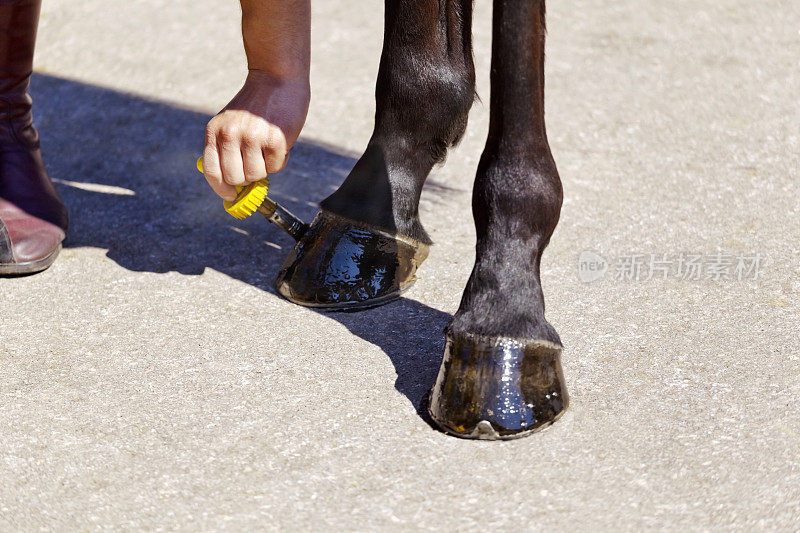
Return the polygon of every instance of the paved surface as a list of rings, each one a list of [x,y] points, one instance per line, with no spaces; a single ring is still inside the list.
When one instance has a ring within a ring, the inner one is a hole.
[[[443,346],[441,331],[456,308],[471,265],[474,236],[469,211],[471,181],[485,137],[488,105],[476,104],[467,137],[432,177],[422,205],[423,219],[436,242],[418,285],[401,302],[360,314],[323,315],[278,299],[270,284],[291,242],[259,219],[240,224],[229,219],[193,167],[207,118],[235,92],[244,75],[236,9],[231,2],[46,0],[33,90],[46,156],[74,221],[68,245],[54,268],[39,276],[0,281],[0,530],[325,528],[382,529],[523,527],[534,529],[797,529],[800,518],[800,222],[800,110],[800,6],[790,0],[679,0],[668,2],[561,0],[549,5],[548,124],[566,195],[562,219],[543,264],[549,317],[565,341],[564,365],[572,398],[571,410],[557,425],[531,438],[505,443],[479,443],[452,439],[430,428],[416,410],[435,376]],[[316,2],[314,25],[314,100],[305,134],[287,170],[274,179],[276,196],[303,217],[345,176],[372,129],[374,78],[382,40],[380,2]],[[476,56],[482,100],[488,103],[489,5],[480,0],[476,12]],[[604,267],[609,271],[592,283],[590,265]],[[701,280],[690,279],[699,255]]]

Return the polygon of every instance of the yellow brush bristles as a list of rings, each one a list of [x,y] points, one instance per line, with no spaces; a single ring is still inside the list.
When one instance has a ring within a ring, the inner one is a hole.
[[[234,201],[224,201],[223,205],[226,211],[232,216],[238,219],[244,219],[253,213],[260,207],[267,195],[269,186],[268,178],[257,182],[252,183],[244,187],[237,187],[238,195]],[[200,172],[204,172],[203,167],[203,159],[201,156],[197,161],[197,167]]]

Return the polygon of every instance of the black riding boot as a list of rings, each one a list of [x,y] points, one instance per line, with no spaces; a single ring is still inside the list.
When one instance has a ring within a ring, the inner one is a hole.
[[[38,134],[33,126],[31,110],[32,101],[27,92],[29,86],[41,0],[0,0],[0,275],[34,273],[49,267],[56,258],[68,225],[67,211],[45,169],[39,145]]]

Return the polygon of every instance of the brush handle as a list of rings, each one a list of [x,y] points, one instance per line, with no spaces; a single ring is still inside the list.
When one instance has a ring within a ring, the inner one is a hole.
[[[274,224],[298,241],[302,238],[308,229],[309,225],[270,198],[266,197],[258,210],[270,222]]]

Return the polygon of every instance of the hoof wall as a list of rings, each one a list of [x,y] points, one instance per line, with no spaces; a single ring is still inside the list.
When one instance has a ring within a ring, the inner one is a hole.
[[[397,298],[414,283],[416,270],[428,255],[428,245],[344,218],[323,210],[315,218],[308,230],[286,259],[275,282],[276,289],[284,298],[299,305],[330,310],[352,310],[373,307],[387,303]]]
[[[468,334],[448,337],[444,358],[436,383],[431,391],[428,410],[433,421],[444,431],[457,437],[484,440],[507,440],[525,436],[549,426],[563,414],[568,405],[569,400],[560,360],[561,346],[547,341],[481,337]]]

